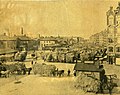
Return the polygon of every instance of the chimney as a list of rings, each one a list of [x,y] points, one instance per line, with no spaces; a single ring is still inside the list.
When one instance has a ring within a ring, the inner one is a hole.
[[[2,34],[5,36],[6,36],[6,33]]]
[[[23,27],[21,27],[21,34],[23,37],[24,34]]]

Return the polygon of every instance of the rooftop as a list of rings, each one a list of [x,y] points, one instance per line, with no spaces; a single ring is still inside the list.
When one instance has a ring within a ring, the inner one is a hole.
[[[9,39],[9,41],[16,40],[14,37],[10,37],[5,35],[0,35],[0,40],[4,41],[8,41]]]
[[[103,70],[99,68],[98,67],[98,66],[94,64],[90,63],[77,63],[76,65],[75,63],[74,70],[88,72],[101,72]]]
[[[30,37],[26,36],[17,36],[17,38],[21,40],[28,41],[32,40]]]
[[[38,39],[40,39],[40,41],[54,41],[58,40],[54,37],[42,37]]]

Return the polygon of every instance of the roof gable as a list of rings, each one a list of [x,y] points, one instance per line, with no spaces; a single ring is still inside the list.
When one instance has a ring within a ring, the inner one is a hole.
[[[16,37],[20,40],[27,41],[33,40],[29,37],[25,36],[20,36]]]

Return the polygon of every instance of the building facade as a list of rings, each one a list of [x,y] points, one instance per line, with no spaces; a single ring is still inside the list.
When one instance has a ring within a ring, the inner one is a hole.
[[[106,47],[108,42],[107,39],[108,41],[107,36],[108,38],[108,34],[107,30],[103,30],[105,31],[102,31],[91,36],[90,35],[89,41],[90,39],[90,43],[92,43],[92,44],[97,46]]]
[[[0,49],[16,49],[16,43],[17,43],[16,39],[15,39],[12,37],[11,37],[4,35],[0,35]]]
[[[44,48],[52,45],[55,45],[57,41],[57,39],[53,37],[40,37],[39,40],[40,45],[39,46],[40,51],[41,50],[46,49]]]
[[[116,56],[120,55],[120,3],[118,3],[118,7],[115,8],[117,9],[113,9],[113,7],[109,7],[111,8],[107,11],[106,16],[107,14],[107,24],[108,38],[108,48],[107,46],[108,50],[108,55],[111,56],[115,56],[116,54]]]
[[[16,36],[16,42],[17,40],[16,47],[18,50],[21,50],[25,48],[27,51],[31,50],[35,50],[36,47],[34,47],[38,45],[35,44],[35,40],[30,38],[31,37],[29,37],[25,35],[23,36]]]

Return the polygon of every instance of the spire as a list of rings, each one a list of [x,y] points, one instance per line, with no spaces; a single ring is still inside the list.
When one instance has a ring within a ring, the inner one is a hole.
[[[114,10],[113,9],[113,6],[110,6],[110,11]]]
[[[113,6],[110,6],[110,8],[107,12],[107,16],[112,15],[114,15],[113,8]]]
[[[39,35],[39,39],[41,37],[40,33]]]

